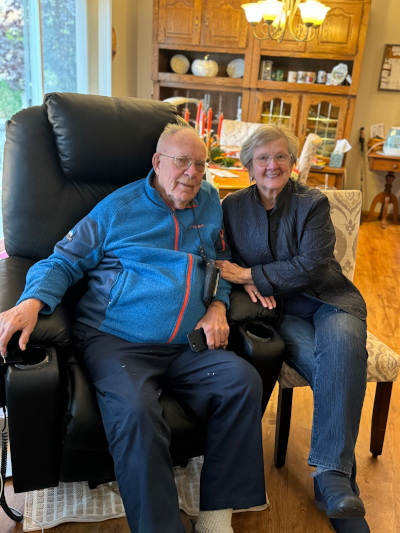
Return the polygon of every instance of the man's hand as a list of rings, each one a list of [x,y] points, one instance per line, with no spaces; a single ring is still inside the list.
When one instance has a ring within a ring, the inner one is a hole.
[[[37,323],[39,311],[44,307],[44,303],[39,300],[31,298],[33,299],[27,299],[11,309],[0,314],[0,352],[2,356],[6,355],[8,343],[14,333],[18,331],[22,331],[19,341],[19,346],[21,350],[25,350],[28,341],[31,334]]]
[[[221,301],[216,300],[211,303],[206,313],[200,321],[196,325],[195,329],[203,328],[206,335],[207,343],[209,349],[222,348],[226,348],[228,342],[229,328],[226,317],[226,309],[225,304]]]
[[[232,283],[241,284],[252,284],[253,282],[251,271],[251,268],[243,268],[236,264],[232,263],[228,261],[221,261],[219,260],[214,263],[221,271],[221,277],[225,280]]]
[[[257,288],[254,284],[245,284],[244,287],[245,290],[249,295],[252,301],[255,303],[257,302],[257,298],[260,301],[264,308],[272,309],[276,307],[276,302],[274,296],[265,297],[260,294]]]

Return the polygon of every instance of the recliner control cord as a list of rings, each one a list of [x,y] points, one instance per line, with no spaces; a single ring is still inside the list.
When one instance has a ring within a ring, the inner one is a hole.
[[[12,510],[8,505],[5,498],[5,484],[7,464],[8,444],[7,416],[5,409],[3,406],[4,420],[4,425],[1,431],[1,458],[0,481],[0,506],[8,517],[14,521],[19,522],[23,520],[23,514],[15,509]]]

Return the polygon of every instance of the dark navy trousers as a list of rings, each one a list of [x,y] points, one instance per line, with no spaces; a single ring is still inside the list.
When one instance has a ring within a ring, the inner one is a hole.
[[[200,418],[208,423],[207,440],[200,490],[200,510],[212,510],[230,508],[246,508],[265,504],[265,490],[261,426],[262,383],[257,371],[247,362],[232,352],[220,349],[193,353],[188,345],[136,344],[99,331],[78,322],[74,328],[75,342],[95,387],[115,472],[130,528],[132,533],[184,533],[185,529],[180,518],[177,492],[174,480],[171,456],[169,452],[170,434],[160,400],[161,392],[166,389],[184,406],[194,411]]]

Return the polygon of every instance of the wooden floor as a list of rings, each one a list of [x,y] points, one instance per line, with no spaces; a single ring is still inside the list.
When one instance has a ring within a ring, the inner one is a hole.
[[[291,431],[286,466],[278,470],[273,466],[273,456],[276,404],[276,390],[264,416],[263,425],[267,489],[271,502],[270,508],[260,513],[242,513],[234,516],[233,525],[235,533],[327,533],[333,531],[326,517],[317,511],[313,502],[313,487],[307,460],[311,434],[312,396],[309,388],[295,389]],[[400,226],[389,224],[386,230],[381,229],[377,221],[362,224],[360,231],[355,282],[368,303],[368,329],[400,354]],[[375,384],[368,384],[357,447],[358,471],[358,481],[367,512],[367,517],[372,533],[400,533],[400,390],[397,382],[394,387],[383,455],[377,459],[373,459],[369,451],[369,436]],[[65,524],[51,530],[55,533],[130,533],[125,518],[95,524]],[[22,533],[22,524],[16,526],[0,511],[0,533]],[[9,482],[6,491],[9,505],[23,510],[23,495],[14,495]],[[182,513],[187,532],[191,531],[189,519]]]

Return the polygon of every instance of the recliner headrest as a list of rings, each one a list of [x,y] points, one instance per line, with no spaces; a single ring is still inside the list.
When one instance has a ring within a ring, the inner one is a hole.
[[[166,124],[176,121],[176,110],[173,105],[145,99],[97,96],[69,93],[50,93],[45,96],[48,118],[52,126],[56,141],[62,168],[68,180],[101,183],[113,183],[123,185],[147,174],[151,167],[151,160],[159,136]]]

